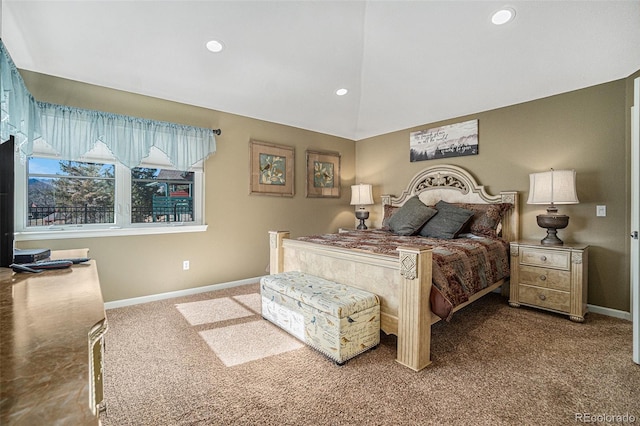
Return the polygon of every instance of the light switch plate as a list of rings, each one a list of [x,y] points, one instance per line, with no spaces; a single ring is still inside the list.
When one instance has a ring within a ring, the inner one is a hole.
[[[605,217],[606,215],[606,205],[597,205],[596,208],[596,216],[601,217]]]

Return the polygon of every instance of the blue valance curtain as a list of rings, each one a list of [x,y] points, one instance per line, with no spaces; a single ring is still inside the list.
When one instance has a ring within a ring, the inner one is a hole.
[[[0,143],[7,141],[12,134],[15,138],[16,144],[27,155],[31,154],[34,140],[40,136],[40,117],[36,101],[27,89],[22,78],[0,38]]]
[[[30,156],[33,152],[33,140],[41,138],[65,159],[78,160],[86,153],[92,149],[97,141],[104,143],[118,161],[130,168],[138,166],[154,146],[165,154],[177,170],[187,170],[216,151],[216,142],[213,130],[104,112],[47,103],[36,101],[28,91],[18,71],[0,39],[1,59],[1,84],[0,89],[2,116],[1,138],[4,142],[13,134],[22,156]]]
[[[104,143],[118,161],[130,168],[136,167],[149,154],[151,147],[155,147],[165,153],[172,164],[179,170],[187,170],[216,150],[215,138],[212,130],[109,113],[41,102],[37,102],[41,117],[41,137],[65,159],[78,159],[93,148],[96,141]]]

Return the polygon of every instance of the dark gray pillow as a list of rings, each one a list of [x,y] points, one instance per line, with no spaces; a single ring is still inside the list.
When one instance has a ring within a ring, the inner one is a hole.
[[[424,226],[419,233],[421,236],[445,239],[452,239],[457,237],[464,227],[471,219],[475,215],[473,211],[461,208],[441,200],[437,203],[435,207],[438,213],[430,220]]]
[[[390,230],[394,233],[400,235],[413,235],[430,219],[437,213],[437,210],[429,207],[422,203],[417,196],[411,198],[394,213],[389,220],[388,225]]]

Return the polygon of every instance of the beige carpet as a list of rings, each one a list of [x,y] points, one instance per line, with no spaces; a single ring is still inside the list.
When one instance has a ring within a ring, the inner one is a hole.
[[[249,294],[176,304],[178,310],[191,325],[209,324],[213,328],[197,332],[225,366],[229,367],[294,350],[301,348],[305,345],[292,336],[255,316],[261,312],[261,298],[259,293]],[[217,323],[244,318],[254,316],[254,321],[217,327]]]
[[[104,425],[431,425],[485,424],[490,425],[532,424],[549,425],[577,424],[576,417],[608,420],[597,424],[616,424],[616,416],[632,416],[640,423],[640,367],[631,361],[631,322],[588,313],[585,324],[571,323],[566,317],[536,310],[510,308],[504,298],[493,293],[457,313],[451,323],[436,324],[432,338],[432,365],[418,374],[394,362],[396,338],[383,335],[379,349],[357,356],[341,368],[260,317],[258,285],[251,285],[106,311],[110,328],[106,337],[105,393],[108,410],[101,418]]]
[[[228,326],[200,332],[200,336],[204,339],[215,354],[227,367],[233,366],[302,348],[305,345],[285,332],[274,327],[265,321],[255,321],[241,324]]]
[[[260,312],[246,309],[243,304],[239,303],[231,297],[192,302],[177,304],[176,307],[191,325],[209,324],[213,324],[228,320],[238,319],[254,315]]]

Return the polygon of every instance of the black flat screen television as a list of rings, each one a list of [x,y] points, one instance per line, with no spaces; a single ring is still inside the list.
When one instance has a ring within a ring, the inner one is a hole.
[[[0,145],[0,267],[8,267],[13,261],[14,235],[14,165],[15,144],[13,136],[8,140]]]

